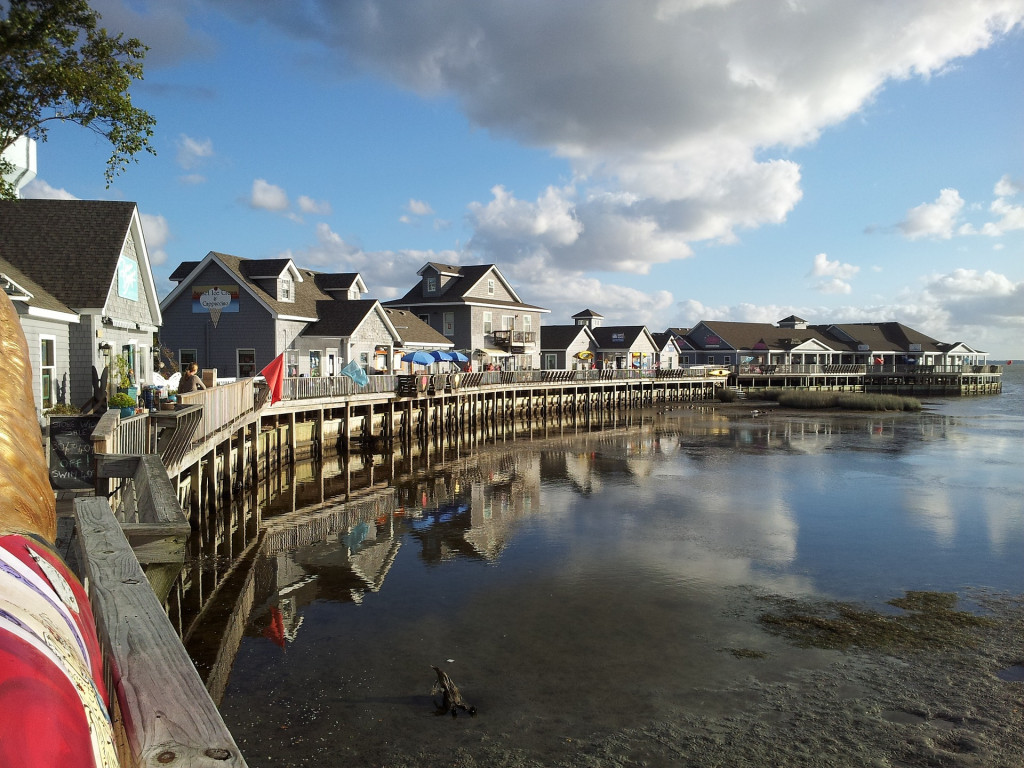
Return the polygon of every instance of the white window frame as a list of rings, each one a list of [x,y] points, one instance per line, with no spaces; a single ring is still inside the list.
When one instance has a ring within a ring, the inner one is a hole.
[[[515,330],[515,315],[502,315],[502,330]]]
[[[183,370],[192,362],[198,363],[197,349],[193,348],[183,348],[178,350],[178,361],[179,369]]]
[[[528,314],[523,315],[523,329],[526,333],[532,331],[532,316]]]
[[[319,377],[323,375],[323,351],[318,349],[312,349],[308,351],[309,369],[309,377]],[[314,355],[316,360],[316,365],[314,370]]]
[[[40,365],[40,385],[41,405],[43,409],[49,408],[56,404],[56,399],[54,393],[55,387],[57,346],[56,341],[56,336],[48,335],[40,335],[39,339]],[[52,360],[47,364],[44,347],[47,341],[50,345]],[[50,373],[49,379],[50,385],[48,394],[45,390],[46,372]]]
[[[455,313],[446,311],[442,316],[442,333],[447,337],[454,337],[455,333]]]
[[[493,296],[495,293],[495,279],[487,279],[487,294]]]
[[[483,311],[482,317],[483,335],[491,335],[493,331],[493,313],[489,311]]]
[[[426,293],[436,293],[437,289],[437,278],[433,276],[426,277]]]
[[[279,300],[286,302],[294,302],[294,281],[289,277],[284,277],[279,280]]]
[[[256,376],[255,365],[255,348],[236,348],[236,378],[248,378]],[[252,362],[244,364],[251,366],[251,372],[246,374],[241,373],[243,364],[241,358],[244,353],[250,353]]]

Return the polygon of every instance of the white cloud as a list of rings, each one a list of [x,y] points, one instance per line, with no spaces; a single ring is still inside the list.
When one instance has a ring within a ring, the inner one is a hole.
[[[837,0],[808,3],[730,2],[726,0],[666,0],[644,3],[598,0],[586,3],[540,3],[518,12],[502,0],[481,0],[470,5],[454,0],[365,1],[357,4],[312,0],[304,4],[226,0],[223,5],[247,21],[258,14],[294,36],[305,37],[335,52],[342,69],[369,71],[425,95],[453,97],[474,125],[567,158],[576,174],[570,189],[552,189],[534,201],[521,201],[503,190],[471,210],[469,219],[478,226],[473,247],[489,259],[540,256],[554,264],[645,272],[654,264],[690,255],[693,242],[736,240],[739,230],[783,221],[801,198],[800,168],[783,154],[790,148],[805,145],[866,106],[889,81],[940,73],[958,58],[971,55],[1021,22],[1024,6],[1021,0],[938,3],[928,0],[859,3]],[[911,212],[903,227],[909,237],[951,237],[957,211],[941,199]]]
[[[287,211],[290,206],[288,196],[282,188],[268,182],[264,179],[257,179],[253,181],[249,204],[253,208],[279,212]]]
[[[45,181],[38,177],[22,188],[21,193],[25,198],[40,199],[74,200],[80,199],[63,188],[55,188]]]
[[[152,265],[157,266],[165,263],[167,259],[165,248],[170,238],[170,228],[165,216],[144,213],[140,213],[141,221],[148,254]]]
[[[955,269],[948,273],[925,277],[918,283],[896,288],[893,295],[869,305],[853,306],[777,305],[755,305],[747,304],[712,306],[690,299],[679,302],[668,320],[670,326],[691,327],[702,319],[777,324],[779,319],[794,313],[813,324],[892,321],[901,322],[938,340],[949,342],[963,341],[973,346],[997,355],[1003,353],[1023,354],[1020,340],[1024,330],[1024,281],[1015,282],[1004,275],[989,271],[982,272],[971,269]]]
[[[193,138],[184,134],[180,134],[177,143],[178,148],[177,155],[177,162],[180,167],[186,170],[190,170],[194,168],[204,159],[212,157],[214,153],[212,140],[208,138],[202,140]]]
[[[297,201],[298,208],[302,213],[318,215],[329,215],[331,212],[331,204],[327,201],[318,201],[306,195],[300,195]]]
[[[858,273],[860,267],[835,261],[829,261],[826,253],[820,253],[815,256],[809,276],[820,278],[815,285],[817,291],[828,294],[849,294],[853,290],[848,281]]]
[[[996,196],[1002,198],[1016,196],[1021,190],[1020,185],[1016,182],[1007,174],[1000,178],[994,187],[993,191]]]
[[[414,199],[410,199],[407,204],[406,208],[411,215],[418,216],[430,215],[434,213],[434,211],[430,205],[424,201]]]
[[[924,203],[908,211],[906,219],[899,225],[904,235],[913,240],[927,237],[945,239],[951,239],[958,219],[964,207],[964,202],[957,190],[948,188],[942,190],[934,203]]]

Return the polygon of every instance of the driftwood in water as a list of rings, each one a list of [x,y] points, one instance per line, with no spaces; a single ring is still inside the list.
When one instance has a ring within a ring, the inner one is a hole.
[[[476,707],[468,705],[464,700],[457,686],[445,672],[436,666],[432,666],[438,677],[431,694],[442,693],[442,703],[438,707],[438,714],[444,714],[450,711],[453,717],[457,716],[457,710],[461,709],[468,712],[473,717],[476,713]]]

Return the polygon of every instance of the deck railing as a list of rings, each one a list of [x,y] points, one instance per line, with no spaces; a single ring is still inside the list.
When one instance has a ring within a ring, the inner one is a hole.
[[[257,391],[255,379],[247,378],[238,381],[184,394],[179,394],[179,401],[184,405],[201,405],[203,412],[199,427],[193,437],[193,441],[201,441],[256,410],[257,406]]]

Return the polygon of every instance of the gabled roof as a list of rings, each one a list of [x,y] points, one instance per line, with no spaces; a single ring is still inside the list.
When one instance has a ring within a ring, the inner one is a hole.
[[[614,349],[618,348],[629,349],[642,335],[646,335],[654,347],[658,346],[645,326],[604,326],[590,329],[598,346],[603,349]]]
[[[73,310],[48,292],[30,277],[4,259],[0,255],[0,289],[5,290],[14,301],[22,301],[29,309],[29,314],[38,314],[32,310],[41,310],[48,313],[56,313],[67,315],[66,322],[75,322],[79,316]]]
[[[429,262],[416,272],[421,277],[428,268],[432,268],[441,274],[446,275],[459,276],[461,267],[460,266],[443,264],[438,262]]]
[[[922,351],[939,353],[944,351],[943,344],[935,339],[897,322],[890,321],[879,323],[854,323],[811,326],[835,338],[843,339],[853,349],[857,349],[858,345],[865,345],[873,351],[897,350],[907,352],[912,344],[920,345]]]
[[[355,332],[368,316],[374,313],[379,305],[377,299],[344,300],[324,299],[316,302],[315,307],[316,315],[319,319],[305,327],[302,332],[303,336],[349,337]],[[382,319],[386,317],[381,307]]]
[[[301,282],[303,278],[291,259],[278,258],[276,259],[247,259],[240,262],[240,267],[245,276],[253,280],[264,279],[277,279],[281,277],[287,272],[291,272],[294,279]]]
[[[431,304],[488,304],[528,309],[543,313],[550,312],[547,309],[524,303],[512,287],[494,264],[455,266],[429,262],[416,273],[421,276],[421,280],[408,291],[403,297],[387,302],[386,306],[400,307],[405,306]],[[473,297],[467,295],[490,274],[501,283],[514,300],[510,301],[501,299]],[[431,267],[445,275],[455,277],[434,294],[425,296],[422,289],[424,272]]]
[[[730,348],[736,350],[762,348],[783,350],[790,349],[812,340],[833,350],[848,346],[812,327],[806,328],[783,328],[767,323],[757,323],[718,321],[703,321],[692,328],[685,337],[694,349],[722,349],[722,346],[712,346],[702,343],[699,332],[701,326],[708,329]]]
[[[338,291],[343,291],[347,292],[354,287],[362,294],[367,292],[367,288],[359,273],[317,273],[315,276],[315,281],[317,285],[321,290],[329,292]]]
[[[186,289],[191,277],[213,263],[220,265],[249,293],[279,317],[291,317],[308,319],[314,322],[318,317],[318,302],[329,301],[341,304],[349,302],[337,300],[332,293],[335,285],[362,283],[357,273],[354,281],[348,273],[320,273],[296,267],[290,259],[257,260],[211,251],[201,262],[183,262],[172,274],[171,278],[179,283],[164,299],[162,305],[166,307]],[[288,271],[294,276],[294,302],[280,301],[258,281],[268,279],[274,279]]]
[[[0,202],[0,254],[11,266],[32,277],[36,284],[65,306],[75,309],[99,309],[105,306],[121,254],[136,212],[136,203],[120,201],[23,199]]]
[[[384,309],[396,330],[402,343],[414,346],[425,347],[448,348],[454,346],[453,342],[426,323],[410,311],[385,307]]]
[[[679,348],[676,335],[670,331],[656,333],[652,331],[651,335],[655,342],[658,349],[662,350],[670,343],[676,348],[677,352]]]
[[[540,350],[565,350],[578,341],[580,335],[583,334],[587,336],[590,342],[596,343],[593,333],[587,326],[569,325],[545,325],[540,327]]]

